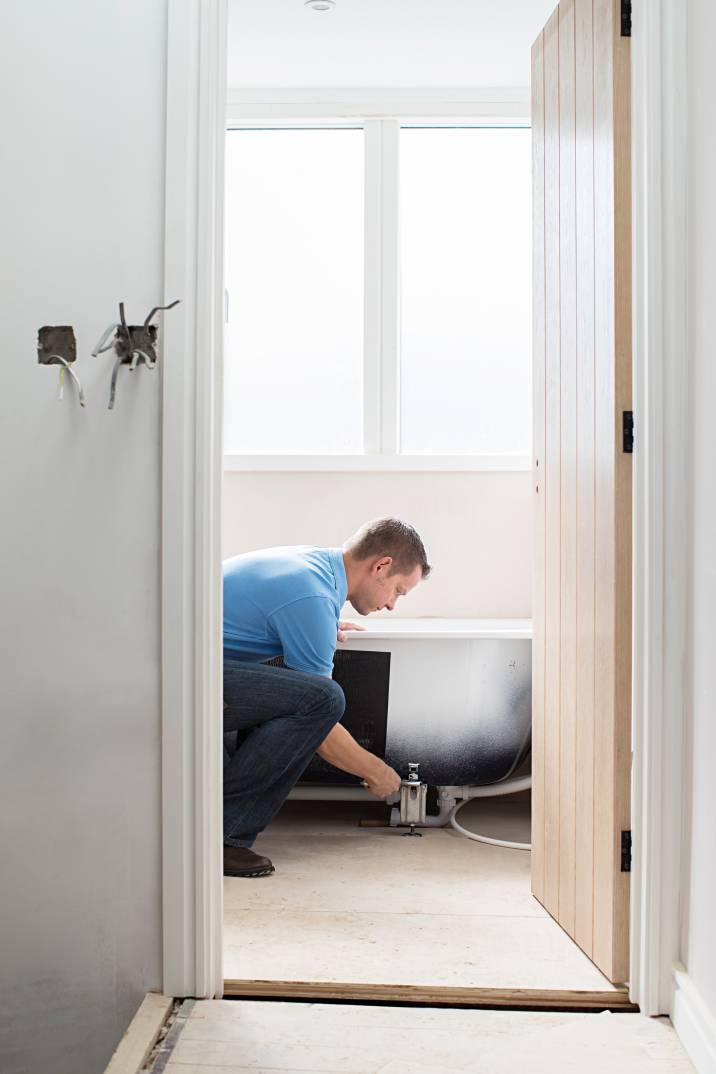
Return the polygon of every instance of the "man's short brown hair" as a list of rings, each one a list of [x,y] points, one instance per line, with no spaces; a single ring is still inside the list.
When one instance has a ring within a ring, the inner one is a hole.
[[[390,556],[393,561],[390,573],[411,574],[416,567],[420,567],[423,579],[427,578],[431,570],[423,543],[416,530],[408,524],[396,518],[384,517],[365,523],[346,543],[344,547],[355,559],[360,561],[373,557]]]

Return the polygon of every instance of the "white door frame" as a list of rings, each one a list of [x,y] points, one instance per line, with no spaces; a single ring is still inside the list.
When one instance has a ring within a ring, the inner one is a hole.
[[[683,786],[683,745],[686,700],[687,578],[690,465],[688,441],[689,390],[686,289],[686,157],[687,145],[685,5],[682,0],[636,0],[633,13],[632,63],[634,392],[635,422],[634,521],[633,763],[632,792],[633,868],[631,899],[631,995],[645,1014],[671,1014],[678,968]]]
[[[226,85],[226,0],[172,0],[168,3],[165,292],[182,303],[166,318],[162,362],[163,398],[162,459],[162,667],[163,992],[177,997],[212,997],[223,993],[222,944],[222,616],[221,553],[223,258],[223,162]]]
[[[209,997],[222,994],[221,757],[221,438],[223,218],[223,146],[226,106],[226,0],[170,0],[168,37],[165,298],[183,301],[166,321],[163,363],[162,657],[164,992],[169,995]],[[685,61],[682,0],[635,0],[633,40],[635,470],[634,475],[633,860],[631,912],[631,997],[648,1015],[670,1012],[678,950],[679,856],[681,843],[683,676],[686,594],[684,518],[688,483],[685,305],[683,76]]]

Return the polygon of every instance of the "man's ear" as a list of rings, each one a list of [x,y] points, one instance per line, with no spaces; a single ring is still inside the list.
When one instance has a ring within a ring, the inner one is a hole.
[[[376,573],[389,574],[392,563],[392,557],[388,556],[378,558],[375,564]]]

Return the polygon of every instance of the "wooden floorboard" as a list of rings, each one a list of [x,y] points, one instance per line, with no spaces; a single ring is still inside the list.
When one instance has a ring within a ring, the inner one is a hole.
[[[327,983],[323,982],[238,980],[226,979],[224,985],[224,997],[240,996],[255,998],[322,1000],[337,1000],[343,1002],[383,1002],[476,1007],[514,1007],[550,1009],[639,1010],[630,1002],[627,990],[595,991],[532,989],[493,989],[495,988],[404,985],[379,985],[356,982]]]
[[[160,994],[148,993],[145,997],[117,1047],[106,1069],[104,1074],[137,1074],[143,1067],[172,1010],[174,999]]]

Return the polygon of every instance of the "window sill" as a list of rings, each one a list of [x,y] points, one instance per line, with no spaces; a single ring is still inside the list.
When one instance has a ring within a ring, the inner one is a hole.
[[[224,455],[224,472],[525,472],[531,470],[531,459],[529,455],[461,455],[457,456],[441,455]]]

